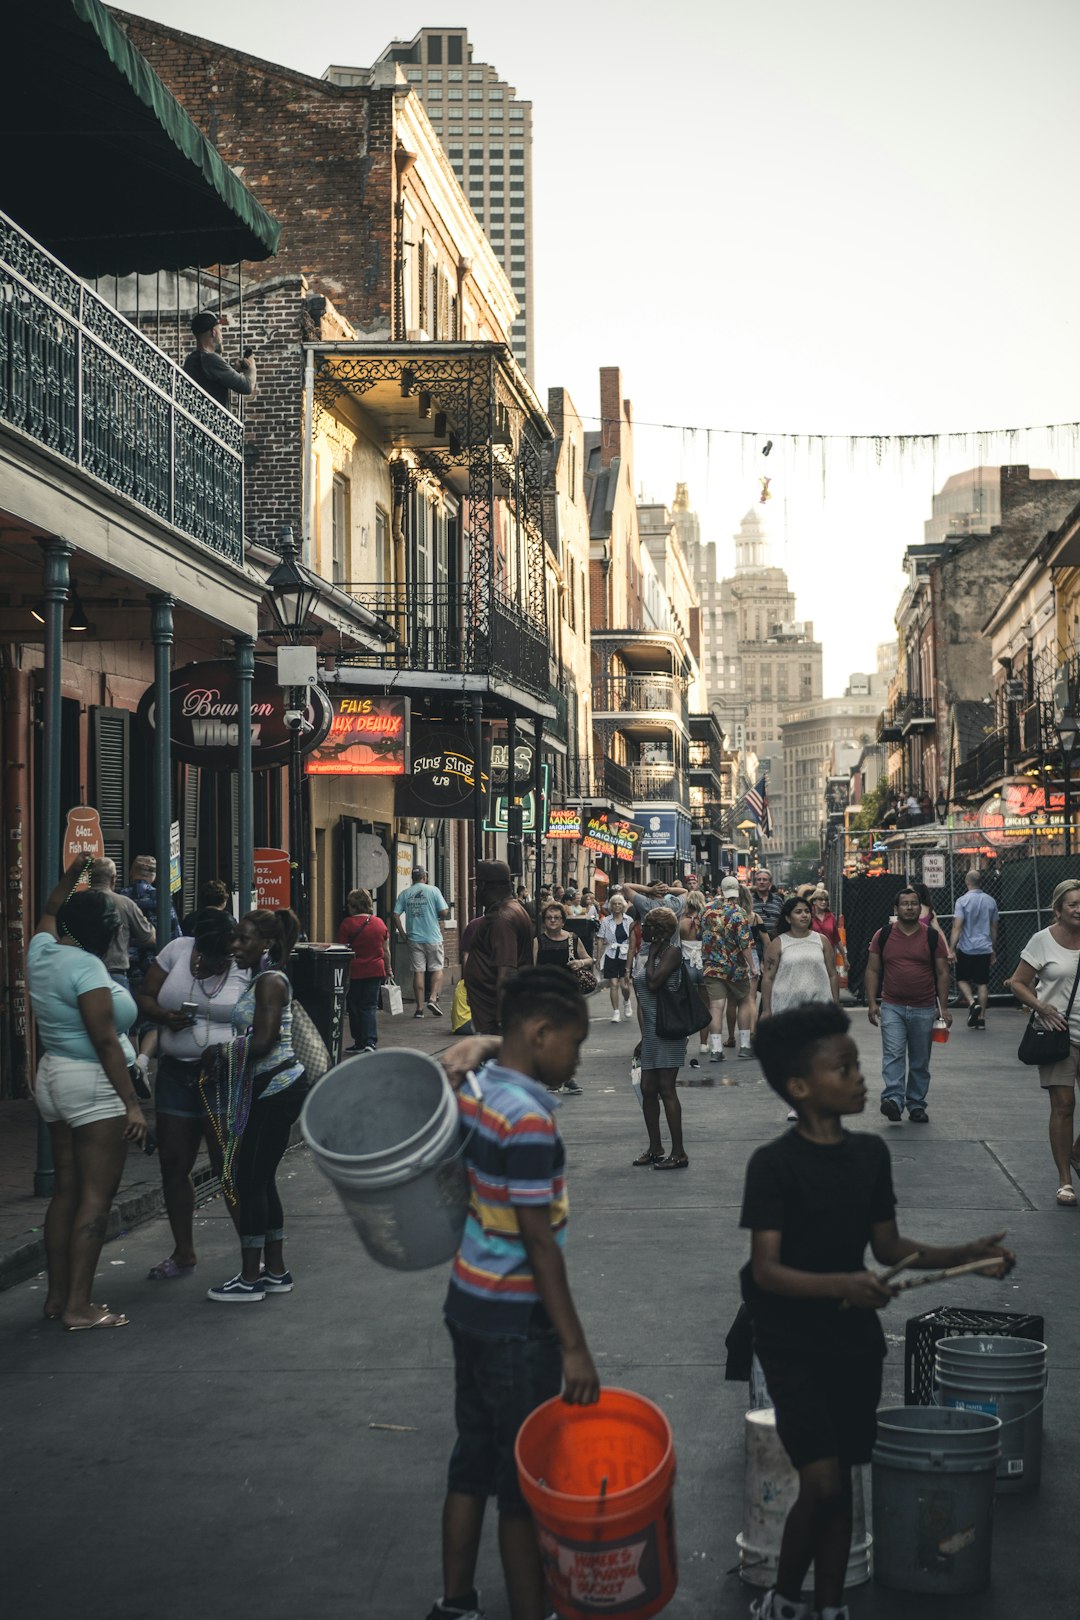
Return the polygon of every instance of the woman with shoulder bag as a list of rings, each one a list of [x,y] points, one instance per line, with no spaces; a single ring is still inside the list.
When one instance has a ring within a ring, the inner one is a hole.
[[[1074,1092],[1080,1073],[1080,995],[1076,994],[1080,977],[1080,879],[1068,879],[1057,885],[1052,896],[1053,924],[1033,935],[1021,953],[1020,963],[1010,978],[1013,994],[1033,1015],[1020,1048],[1021,1061],[1038,1063],[1039,1085],[1050,1094],[1049,1140],[1059,1183],[1055,1201],[1060,1207],[1077,1208],[1077,1196],[1072,1184],[1072,1171],[1080,1171],[1080,1140],[1074,1139]],[[1044,1031],[1060,1032],[1061,1052],[1055,1061],[1039,1063],[1038,1048],[1040,1024]]]
[[[299,920],[291,910],[254,911],[242,918],[233,950],[236,963],[253,977],[233,1009],[234,1040],[223,1056],[223,1069],[215,1085],[216,1103],[212,1111],[225,1161],[224,1185],[236,1207],[235,1222],[240,1236],[242,1267],[233,1278],[208,1290],[208,1298],[221,1303],[261,1301],[268,1295],[291,1293],[295,1282],[284,1261],[284,1216],[275,1175],[308,1090],[306,1074],[292,1046],[292,987],[284,969],[299,936]]]
[[[220,1179],[223,1161],[198,1085],[206,1055],[232,1039],[232,1013],[250,978],[233,960],[232,950],[236,927],[233,917],[218,909],[207,909],[195,918],[193,937],[183,936],[165,945],[145,973],[137,997],[141,1017],[158,1030],[158,1057],[155,1084],[155,1116],[164,1202],[174,1242],[172,1253],[149,1270],[148,1281],[172,1281],[192,1274],[197,1262],[193,1233],[195,1199],[191,1175],[204,1140],[213,1173]]]
[[[337,942],[353,949],[347,1006],[352,1044],[345,1055],[376,1050],[378,1043],[377,1011],[381,986],[392,977],[388,927],[374,914],[372,895],[363,888],[351,891],[347,898],[348,913],[338,931]]]
[[[628,1022],[631,1018],[629,969],[632,921],[627,915],[626,901],[621,894],[615,894],[610,901],[609,913],[601,920],[596,939],[597,962],[601,975],[609,990],[612,1008],[611,1022],[619,1023],[624,1015]]]
[[[666,991],[674,992],[682,988],[685,972],[677,917],[671,909],[659,905],[649,912],[640,926],[643,950],[635,965],[634,980],[642,1038],[636,1051],[640,1054],[642,1106],[648,1137],[648,1148],[632,1162],[636,1166],[669,1171],[689,1167],[683,1139],[681,1105],[676,1088],[676,1076],[686,1057],[688,1034],[678,1038],[662,1037],[657,1030],[658,997]],[[660,1105],[662,1101],[671,1140],[671,1151],[665,1156],[660,1134]]]

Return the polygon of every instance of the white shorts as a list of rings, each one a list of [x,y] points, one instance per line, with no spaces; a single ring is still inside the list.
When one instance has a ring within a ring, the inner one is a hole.
[[[445,964],[444,943],[441,939],[436,942],[426,942],[414,941],[410,939],[408,943],[409,947],[411,972],[418,973],[427,970],[441,970]]]
[[[97,1060],[85,1060],[45,1054],[39,1062],[35,1079],[34,1097],[40,1116],[48,1123],[64,1123],[75,1128],[126,1114],[126,1108]]]

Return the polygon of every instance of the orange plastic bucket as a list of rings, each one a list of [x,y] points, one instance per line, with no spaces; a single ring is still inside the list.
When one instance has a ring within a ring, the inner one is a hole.
[[[664,1412],[645,1398],[620,1388],[604,1388],[597,1405],[569,1406],[559,1396],[542,1404],[528,1417],[518,1433],[515,1452],[521,1488],[536,1523],[545,1574],[559,1620],[590,1620],[594,1615],[623,1616],[644,1620],[661,1612],[674,1595],[678,1582],[672,1494],[676,1471],[672,1432]]]

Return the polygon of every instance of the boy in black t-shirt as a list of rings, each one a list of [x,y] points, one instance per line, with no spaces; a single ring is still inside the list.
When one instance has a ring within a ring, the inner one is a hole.
[[[751,1259],[741,1273],[742,1293],[753,1321],[755,1346],[776,1411],[777,1432],[799,1476],[801,1490],[784,1526],[776,1586],[750,1609],[761,1620],[809,1620],[812,1608],[799,1597],[811,1562],[815,1565],[814,1612],[824,1620],[849,1620],[843,1592],[852,1528],[851,1467],[871,1460],[886,1343],[876,1314],[895,1294],[863,1265],[868,1242],[877,1261],[889,1267],[917,1253],[920,1267],[945,1267],[992,1255],[1002,1259],[999,1277],[1012,1268],[1013,1256],[999,1245],[1004,1233],[955,1246],[931,1246],[898,1234],[889,1153],[879,1135],[852,1135],[842,1128],[842,1117],[863,1112],[867,1091],[847,1015],[832,1003],[808,1003],[760,1022],[753,1046],[770,1086],[799,1113],[796,1127],[754,1152],[747,1169],[741,1224],[752,1231]]]

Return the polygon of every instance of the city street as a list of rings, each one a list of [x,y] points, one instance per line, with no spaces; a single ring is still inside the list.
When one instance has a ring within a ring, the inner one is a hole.
[[[153,1286],[143,1278],[170,1248],[165,1223],[157,1219],[104,1247],[97,1298],[131,1315],[128,1329],[75,1337],[40,1319],[44,1283],[32,1280],[0,1295],[5,1610],[13,1616],[175,1620],[197,1613],[223,1617],[419,1620],[439,1592],[439,1514],[452,1432],[450,1351],[439,1313],[446,1279],[442,1271],[403,1275],[377,1269],[361,1248],[330,1189],[301,1147],[287,1156],[281,1174],[296,1292],[249,1312],[210,1305],[204,1289],[237,1269],[232,1230],[220,1199],[197,1215],[201,1261],[195,1278]],[[721,1620],[746,1614],[753,1591],[731,1574],[742,1517],[744,1385],[724,1383],[724,1337],[737,1307],[737,1273],[748,1247],[737,1223],[744,1166],[753,1147],[784,1129],[784,1111],[753,1063],[733,1061],[698,1072],[740,1084],[681,1090],[690,1172],[664,1176],[630,1167],[644,1139],[627,1069],[635,1031],[608,1023],[598,999],[579,1078],[586,1093],[559,1111],[567,1144],[572,1213],[568,1253],[571,1282],[603,1380],[641,1391],[664,1407],[674,1428],[678,1465],[676,1511],[681,1577],[671,1620]],[[919,1614],[987,1620],[1037,1613],[1046,1620],[1075,1620],[1078,1603],[1070,1553],[1076,1485],[1070,1483],[1080,1331],[1075,1285],[1079,1214],[1054,1207],[1056,1179],[1046,1143],[1046,1098],[1014,1056],[1022,1024],[1018,1013],[993,1010],[984,1036],[960,1027],[935,1055],[929,1126],[888,1127],[876,1111],[879,1039],[859,1010],[853,1016],[873,1099],[861,1127],[888,1134],[903,1231],[938,1242],[1008,1228],[1019,1266],[1003,1285],[970,1280],[921,1290],[889,1308],[885,1404],[900,1403],[905,1319],[944,1303],[1045,1314],[1050,1366],[1042,1491],[1035,1497],[997,1499],[993,1587],[977,1598],[919,1601]],[[899,1620],[913,1613],[915,1599],[870,1585],[849,1593],[854,1620]],[[488,1620],[508,1620],[491,1519],[479,1578]],[[413,1035],[413,1022],[382,1019],[382,1044]],[[418,1043],[431,1047],[435,1029],[425,1022]]]

